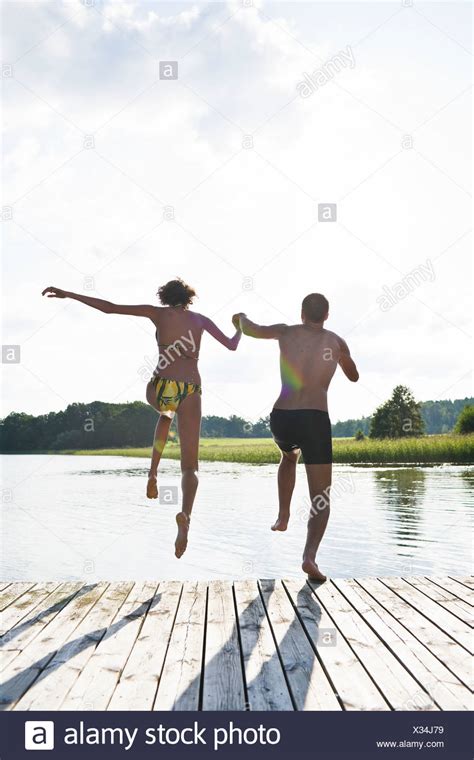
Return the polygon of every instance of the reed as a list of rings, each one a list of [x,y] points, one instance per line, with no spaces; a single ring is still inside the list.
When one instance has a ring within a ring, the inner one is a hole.
[[[458,463],[463,464],[474,463],[474,434],[465,435],[446,434],[411,438],[374,440],[367,438],[359,442],[351,438],[333,438],[334,463],[365,464],[413,463],[417,464]],[[272,439],[205,438],[201,440],[200,457],[201,461],[218,461],[257,464],[275,463],[279,461],[279,452]],[[67,450],[60,453],[93,456],[97,455],[143,457],[151,457],[151,447],[89,450]],[[165,449],[164,458],[179,459],[179,443],[169,442]]]

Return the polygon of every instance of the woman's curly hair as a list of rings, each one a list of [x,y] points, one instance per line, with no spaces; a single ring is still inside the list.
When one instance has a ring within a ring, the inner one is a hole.
[[[196,296],[195,290],[184,282],[181,278],[177,278],[168,282],[159,288],[157,294],[162,305],[167,306],[179,306],[188,307]]]

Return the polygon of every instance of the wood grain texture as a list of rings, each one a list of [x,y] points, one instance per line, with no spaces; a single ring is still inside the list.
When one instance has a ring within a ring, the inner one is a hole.
[[[221,710],[225,711],[245,709],[245,698],[241,656],[235,611],[232,584],[226,581],[213,581],[209,583],[203,687],[203,710]]]
[[[432,577],[336,579],[319,586],[304,580],[179,581],[67,582],[13,582],[1,584],[0,637],[0,710],[44,710],[264,710],[472,710],[472,680],[468,652],[471,648],[473,600],[472,578]]]

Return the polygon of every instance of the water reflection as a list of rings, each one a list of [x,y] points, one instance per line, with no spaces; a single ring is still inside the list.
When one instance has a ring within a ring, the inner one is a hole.
[[[389,519],[389,526],[393,532],[398,546],[405,547],[412,544],[420,534],[420,524],[423,512],[423,500],[425,492],[425,471],[417,468],[398,468],[392,470],[374,471],[375,483],[379,492],[376,502],[377,506],[382,508],[384,512],[393,515],[395,519]]]
[[[474,488],[474,469],[467,469],[461,472],[461,476],[462,480],[463,480],[467,487],[467,494],[473,493]]]

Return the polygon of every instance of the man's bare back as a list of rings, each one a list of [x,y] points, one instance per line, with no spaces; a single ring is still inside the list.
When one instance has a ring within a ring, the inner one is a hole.
[[[334,333],[316,325],[302,324],[285,327],[279,339],[280,355],[280,368],[282,387],[280,395],[274,406],[280,409],[318,409],[327,412],[327,392],[341,355],[341,339]]]

